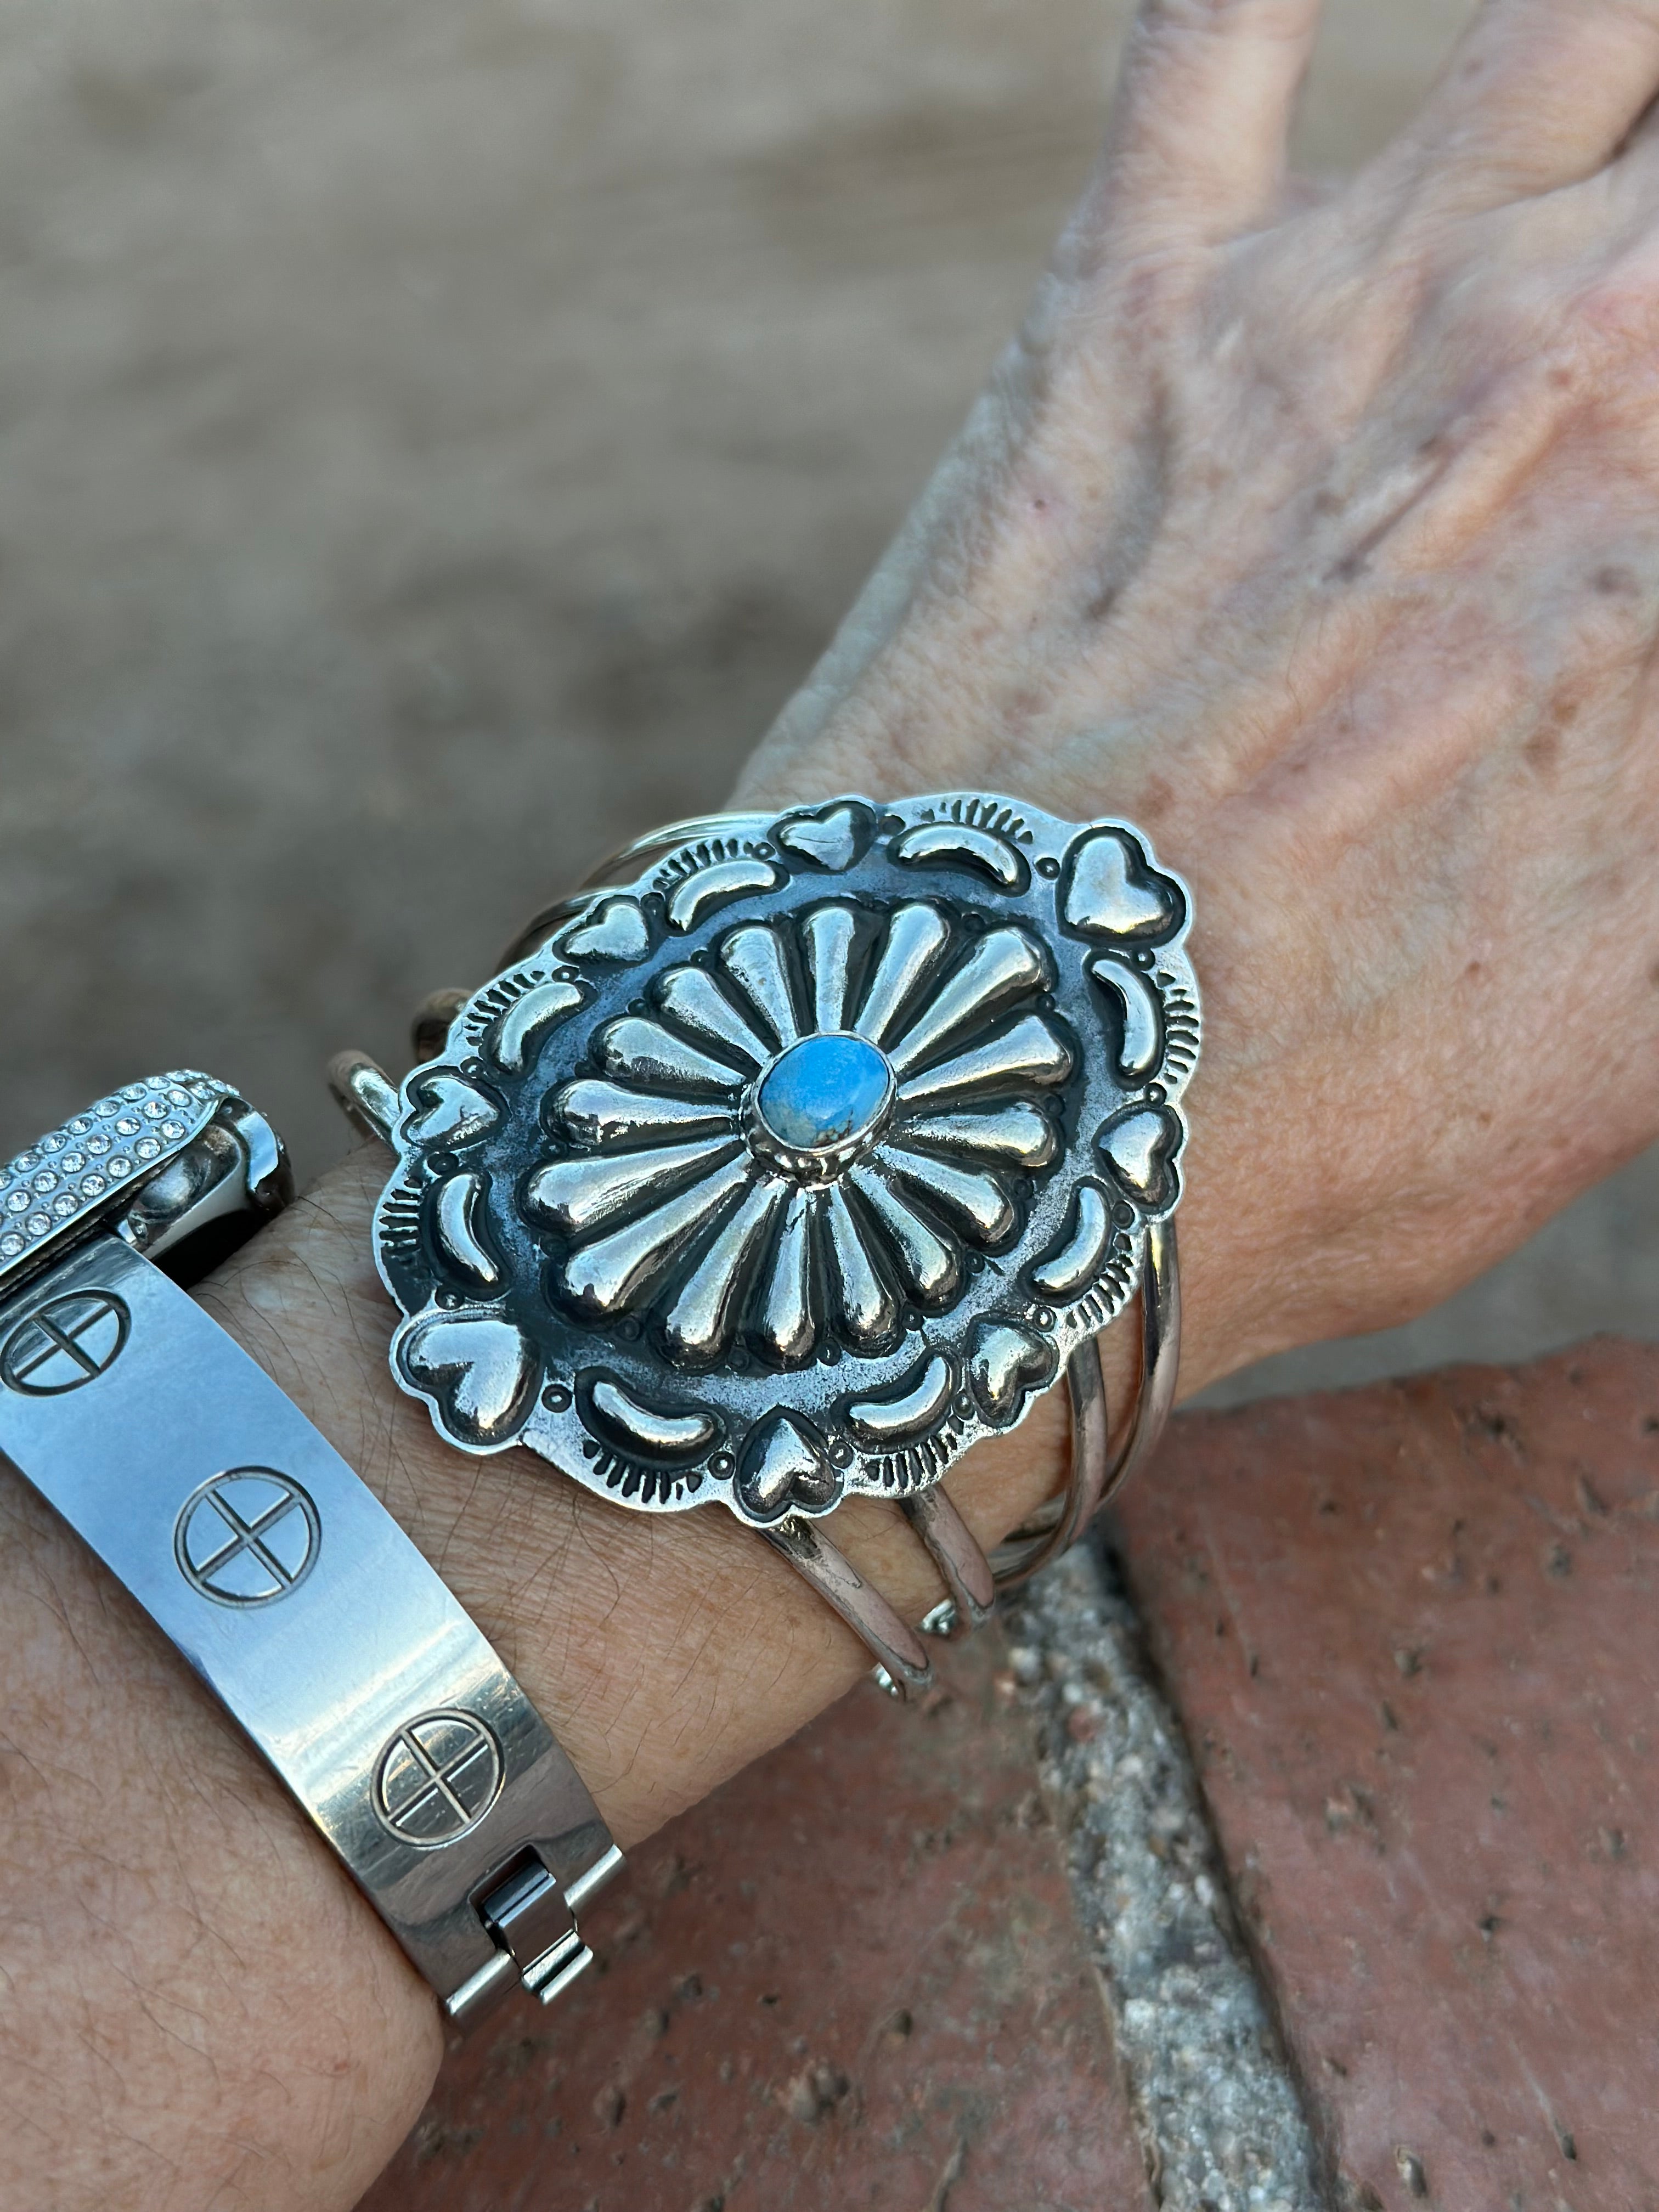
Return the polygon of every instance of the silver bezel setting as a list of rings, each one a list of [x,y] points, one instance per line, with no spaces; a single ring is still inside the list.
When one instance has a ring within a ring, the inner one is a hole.
[[[594,1492],[642,1510],[678,1512],[719,1498],[751,1526],[829,1511],[847,1494],[903,1495],[930,1486],[979,1438],[1014,1427],[1079,1344],[1106,1327],[1138,1287],[1149,1227],[1178,1203],[1183,1093],[1200,1046],[1197,985],[1184,949],[1191,897],[1127,823],[1070,823],[997,796],[959,792],[883,805],[853,797],[775,815],[728,816],[657,847],[633,878],[592,893],[458,1011],[443,1054],[404,1080],[393,1142],[399,1161],[376,1210],[376,1260],[404,1316],[392,1342],[392,1371],[458,1449],[484,1454],[523,1443]],[[889,1061],[888,1103],[844,1141],[793,1148],[759,1122],[754,1101],[770,1066],[808,1035],[858,1033]]]
[[[777,1134],[763,1115],[760,1094],[769,1066],[746,1085],[739,1111],[744,1133],[752,1150],[805,1187],[830,1182],[869,1155],[879,1143],[897,1094],[897,1086],[890,1065],[887,1070],[885,1090],[881,1103],[863,1124],[843,1137],[803,1146],[791,1144]],[[846,1032],[819,1032],[838,1037]]]

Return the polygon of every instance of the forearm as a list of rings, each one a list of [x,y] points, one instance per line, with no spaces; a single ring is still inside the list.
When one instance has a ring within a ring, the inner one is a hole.
[[[1311,0],[1168,0],[1148,9],[1116,137],[1018,351],[849,628],[748,775],[744,803],[966,787],[1005,792],[1067,817],[1127,816],[1193,884],[1207,1047],[1190,1092],[1182,1220],[1188,1390],[1261,1351],[1421,1310],[1654,1132],[1659,1085],[1659,784],[1652,642],[1659,611],[1659,458],[1653,450],[1652,278],[1640,258],[1659,201],[1654,133],[1632,131],[1659,74],[1647,10],[1493,0],[1418,131],[1346,196],[1301,214],[1280,201],[1286,105],[1317,14]],[[413,2118],[439,2052],[435,2008],[381,1928],[230,1727],[70,1538],[14,1485],[1,1491],[0,1651],[7,1705],[8,1858],[0,1883],[0,2072],[19,2207],[349,2206]],[[384,1498],[543,1707],[625,1845],[790,1730],[859,1677],[866,1655],[786,1568],[726,1514],[633,1516],[593,1500],[520,1451],[477,1462],[450,1452],[386,1370],[392,1314],[372,1271],[368,1218],[384,1158],[371,1148],[261,1238],[208,1293],[216,1311]],[[1051,1398],[1006,1443],[963,1462],[951,1487],[981,1538],[1010,1527],[1060,1475],[1061,1418]],[[877,1505],[836,1513],[835,1538],[912,1618],[939,1593],[919,1547]],[[1535,123],[1560,84],[1578,106]]]
[[[204,2203],[228,2190],[255,2204],[347,2204],[365,2185],[414,2117],[438,2056],[436,2009],[375,1918],[219,1711],[70,1535],[14,1493],[15,1527],[0,1560],[0,1623],[14,1769],[33,1784],[15,1792],[3,1962],[16,2000],[0,2021],[1,2069],[29,2189],[73,2206],[106,2200],[179,2204],[177,2166]],[[549,1717],[625,1847],[787,1734],[860,1676],[868,1654],[769,1551],[724,1512],[696,1513],[664,1523],[598,1502],[521,1451],[476,1462],[450,1450],[391,1379],[385,1357],[394,1316],[374,1268],[369,1219],[389,1158],[375,1146],[357,1153],[204,1290],[206,1303],[360,1472],[434,1562]],[[1063,1467],[1060,1401],[1046,1399],[1016,1434],[963,1463],[950,1486],[982,1541],[991,1542],[1056,1486]],[[1225,1084],[1208,1151],[1215,1190],[1196,1222],[1189,1385],[1231,1363],[1241,1290],[1205,1261],[1212,1208],[1248,1210],[1249,1177],[1227,1165]],[[888,1506],[854,1503],[837,1513],[834,1534],[858,1566],[913,1620],[941,1595],[925,1553]],[[65,2109],[97,2123],[64,2130]]]
[[[0,2020],[0,2087],[12,2150],[5,2202],[24,2204],[348,2206],[386,2160],[418,2112],[441,2049],[435,2005],[376,1918],[211,1698],[73,1536],[15,1480],[0,1491],[0,1655],[7,1724],[8,1842],[0,1948],[9,1999]],[[599,1504],[522,1452],[476,1462],[449,1451],[391,1381],[385,1358],[392,1316],[369,1259],[368,1218],[386,1162],[377,1149],[358,1153],[204,1293],[211,1309],[353,1462],[432,1559],[547,1714],[624,1847],[790,1732],[867,1669],[867,1653],[769,1551],[724,1512],[659,1522]],[[983,1540],[999,1534],[1054,1482],[1061,1447],[1059,1424],[1046,1405],[994,1465],[964,1470],[954,1487]],[[921,1548],[878,1506],[838,1516],[836,1538],[912,1618],[940,1595]]]
[[[0,2024],[7,2090],[45,2081],[72,2085],[70,2108],[100,2115],[68,2139],[33,2095],[13,2114],[33,2172],[66,2203],[169,2201],[167,2161],[185,2168],[205,2200],[233,2186],[252,2203],[343,2203],[362,2188],[411,2120],[436,2058],[436,2011],[373,1915],[170,1650],[49,1516],[20,1507],[16,1535],[1,1565],[0,1621],[30,1619],[26,1588],[50,1587],[52,1607],[3,1656],[18,1764],[52,1777],[15,1830],[13,1894],[21,1907],[3,1954],[19,2001]],[[370,1218],[389,1158],[371,1146],[266,1232],[202,1293],[211,1309],[360,1472],[435,1565],[544,1711],[625,1846],[796,1728],[868,1668],[865,1650],[763,1544],[722,1511],[656,1521],[617,1511],[519,1451],[477,1462],[453,1451],[392,1382],[386,1358],[394,1316],[373,1266]],[[957,1471],[951,1487],[988,1545],[1057,1484],[1064,1450],[1058,1402],[1049,1400],[1017,1434]],[[890,1505],[865,1503],[838,1514],[834,1534],[860,1570],[914,1620],[943,1595],[924,1552]],[[279,2130],[246,2124],[276,2083],[289,2112]]]

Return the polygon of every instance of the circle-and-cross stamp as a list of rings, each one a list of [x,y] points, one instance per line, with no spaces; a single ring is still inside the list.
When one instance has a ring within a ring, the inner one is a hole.
[[[230,1469],[199,1486],[186,1501],[175,1524],[175,1554],[181,1571],[199,1594],[216,1603],[236,1607],[262,1607],[284,1597],[304,1579],[317,1559],[321,1525],[315,1505],[300,1485],[279,1471],[261,1467]]]
[[[77,1389],[107,1370],[123,1350],[131,1327],[127,1307],[115,1294],[95,1288],[64,1293],[45,1301],[12,1330],[0,1352],[0,1377],[9,1389],[27,1395],[53,1396]]]
[[[399,1729],[383,1751],[376,1768],[374,1787],[374,1810],[385,1826],[403,1842],[425,1847],[451,1844],[476,1826],[488,1813],[500,1790],[502,1772],[501,1751],[492,1732],[475,1716],[456,1710],[439,1710],[419,1716]]]

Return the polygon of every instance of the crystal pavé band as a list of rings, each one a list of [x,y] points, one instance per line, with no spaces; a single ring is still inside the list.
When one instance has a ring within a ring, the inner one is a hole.
[[[183,1288],[279,1210],[293,1192],[283,1148],[269,1124],[221,1082],[186,1071],[129,1085],[42,1138],[0,1171],[0,1451],[84,1539],[220,1698],[335,1850],[459,2026],[467,2027],[516,1982],[549,1998],[589,1963],[574,1911],[621,1863],[589,1794],[523,1690],[415,1547],[319,1431]]]
[[[972,1627],[1005,1587],[1065,1547],[1153,1444],[1174,1396],[1180,1316],[1174,1220],[1185,1127],[1178,1103],[1200,1050],[1199,993],[1185,950],[1191,896],[1127,823],[1071,823],[995,795],[957,792],[883,805],[853,796],[788,812],[716,815],[653,832],[606,863],[580,894],[538,915],[481,990],[434,994],[416,1019],[420,1063],[397,1091],[362,1054],[340,1054],[331,1078],[347,1111],[398,1154],[376,1216],[376,1259],[400,1310],[392,1370],[455,1447],[476,1454],[527,1444],[576,1482],[626,1508],[670,1514],[718,1501],[766,1538],[865,1638],[890,1686],[915,1693],[932,1679],[926,1644],[829,1540],[823,1517],[856,1492],[894,1498],[933,1554],[950,1595],[923,1627]],[[1012,1428],[1062,1374],[1073,1403],[1073,1459],[1066,1492],[988,1562],[939,1480],[972,1443]],[[1139,1387],[1111,1433],[1097,1338],[1139,1293]]]

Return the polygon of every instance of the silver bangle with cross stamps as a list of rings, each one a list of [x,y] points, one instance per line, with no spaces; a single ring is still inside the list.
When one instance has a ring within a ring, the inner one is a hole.
[[[622,1863],[593,1801],[533,1704],[414,1544],[301,1410],[181,1286],[281,1210],[293,1191],[282,1146],[268,1123],[223,1083],[189,1070],[131,1084],[39,1139],[0,1174],[0,1453],[84,1540],[217,1696],[356,1880],[459,2027],[469,2027],[514,1984],[550,1998],[591,1962],[574,1912]]]

